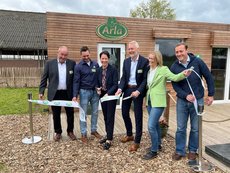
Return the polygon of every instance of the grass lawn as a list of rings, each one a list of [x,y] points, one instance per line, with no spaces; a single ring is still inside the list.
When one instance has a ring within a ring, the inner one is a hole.
[[[36,100],[38,99],[38,88],[0,88],[0,115],[15,114],[23,114],[28,113],[28,108],[29,110],[28,103],[28,93],[32,93],[32,98]],[[33,112],[42,112],[43,110],[48,108],[47,106],[37,105],[33,104]]]
[[[0,172],[7,171],[7,170],[6,166],[2,163],[0,161]]]

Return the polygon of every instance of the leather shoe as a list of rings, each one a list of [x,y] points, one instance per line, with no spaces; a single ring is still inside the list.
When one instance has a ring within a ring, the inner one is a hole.
[[[88,141],[87,136],[86,135],[82,135],[81,140],[82,142],[86,144]]]
[[[189,160],[196,160],[196,158],[197,154],[195,153],[189,152],[187,157],[188,157]]]
[[[123,143],[125,143],[129,141],[133,141],[134,140],[134,136],[125,136],[123,137],[119,140]]]
[[[177,161],[182,159],[183,156],[176,153],[175,152],[172,156],[172,159]]]
[[[92,132],[91,131],[91,135],[95,136],[96,138],[101,139],[103,137],[96,131]]]
[[[77,139],[73,132],[69,132],[68,135],[69,136],[71,140],[76,140]]]
[[[150,151],[144,155],[143,158],[145,160],[149,160],[155,158],[157,156],[157,152]]]
[[[137,151],[137,150],[140,146],[140,144],[137,144],[135,143],[131,145],[128,150],[130,151],[128,152],[133,152]]]
[[[62,137],[61,134],[57,133],[56,134],[54,137],[54,141],[57,141],[55,142],[60,141],[61,137]]]

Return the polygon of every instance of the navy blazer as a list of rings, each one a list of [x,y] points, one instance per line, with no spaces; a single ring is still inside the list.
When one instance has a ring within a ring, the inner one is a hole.
[[[141,96],[145,96],[146,91],[147,77],[147,67],[149,63],[148,64],[148,59],[140,55],[139,56],[138,62],[136,70],[136,74],[137,90],[143,95]],[[127,88],[130,76],[131,61],[131,57],[124,59],[123,68],[123,73],[120,82],[119,87],[122,91],[124,93]]]
[[[106,82],[107,94],[110,95],[114,95],[116,92],[118,88],[118,72],[116,68],[109,64],[107,68],[106,75]],[[102,87],[102,72],[103,70],[101,66],[97,71],[97,80],[96,87],[98,88]]]
[[[56,93],[58,86],[59,80],[58,63],[57,59],[54,59],[47,61],[45,65],[44,72],[41,78],[41,82],[39,88],[39,94],[43,94],[43,96],[47,85],[47,80],[49,84],[48,87],[48,100],[51,101],[52,101]],[[73,86],[73,77],[74,73],[75,61],[68,59],[66,61],[66,78],[67,92],[69,100],[73,99],[72,98]]]

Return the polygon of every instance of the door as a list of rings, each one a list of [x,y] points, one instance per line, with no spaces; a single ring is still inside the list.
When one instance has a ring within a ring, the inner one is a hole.
[[[109,63],[117,68],[118,72],[118,79],[120,80],[122,74],[123,62],[125,58],[125,44],[98,44],[97,50],[98,56],[98,63],[100,67],[101,65],[100,59],[99,55],[101,52],[106,50],[107,51],[110,53],[110,58]],[[117,108],[121,108],[121,99],[120,99],[117,104]]]

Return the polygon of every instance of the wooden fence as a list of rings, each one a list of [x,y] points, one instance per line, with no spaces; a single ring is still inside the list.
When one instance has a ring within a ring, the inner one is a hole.
[[[0,87],[11,87],[15,88],[22,87],[38,87],[40,83],[41,77],[43,70],[43,68],[29,67],[1,67],[0,70]]]

